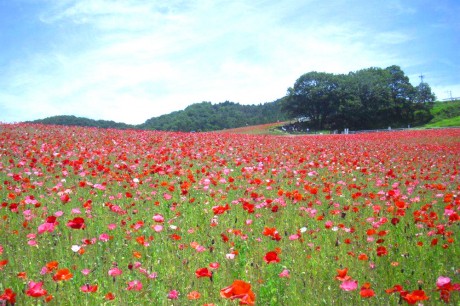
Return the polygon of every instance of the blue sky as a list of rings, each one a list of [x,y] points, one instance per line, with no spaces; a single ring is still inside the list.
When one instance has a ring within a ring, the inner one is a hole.
[[[73,115],[135,124],[139,124],[150,118],[182,109],[191,104],[203,101],[222,102],[227,100],[244,104],[255,104],[273,101],[285,95],[286,91],[302,74],[312,71],[345,73],[371,67],[386,67],[399,64],[414,86],[419,83],[421,73],[439,99],[460,95],[460,1],[456,0],[272,0],[179,0],[163,1],[149,0],[0,0],[0,122],[14,122],[44,118],[55,115]]]

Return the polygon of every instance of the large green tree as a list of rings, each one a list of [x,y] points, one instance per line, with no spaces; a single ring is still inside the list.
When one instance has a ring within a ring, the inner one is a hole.
[[[416,86],[415,89],[415,103],[431,103],[435,102],[436,98],[435,94],[431,92],[431,88],[427,83],[423,82]]]
[[[282,107],[285,112],[294,116],[305,117],[309,118],[314,128],[323,129],[325,125],[336,112],[340,95],[339,84],[339,78],[333,74],[322,72],[310,72],[301,76],[295,83],[293,87],[288,89],[288,93]]]
[[[337,75],[321,72],[310,72],[302,75],[288,91],[284,100],[283,109],[293,117],[308,117],[310,127],[321,129],[327,128],[332,129],[341,129],[345,128],[358,129],[370,129],[405,126],[415,123],[420,124],[427,119],[426,113],[429,109],[429,103],[435,99],[428,85],[422,84],[415,88],[411,84],[408,77],[404,73],[399,66],[394,65],[384,69],[373,67],[352,72],[347,75]]]
[[[350,128],[362,128],[367,129],[378,128],[387,125],[389,121],[388,115],[389,117],[388,111],[390,107],[391,95],[391,89],[387,86],[388,78],[388,74],[384,69],[372,67],[348,74],[349,81],[346,85],[353,94],[350,98],[358,100],[354,102],[355,108],[353,113],[348,116]]]
[[[415,95],[415,90],[409,81],[409,79],[404,73],[399,66],[393,65],[385,69],[389,75],[387,84],[391,91],[391,99],[390,101],[391,105],[390,112],[391,123],[398,125],[405,125],[410,124],[413,120],[413,114],[415,110],[413,106]]]

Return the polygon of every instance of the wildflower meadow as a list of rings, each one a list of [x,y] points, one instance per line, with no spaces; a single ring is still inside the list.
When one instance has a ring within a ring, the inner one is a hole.
[[[248,135],[225,133],[186,133],[51,126],[28,124],[1,124],[0,130],[0,305],[397,305],[401,304],[456,305],[460,304],[460,129],[423,130],[351,135],[284,136]]]

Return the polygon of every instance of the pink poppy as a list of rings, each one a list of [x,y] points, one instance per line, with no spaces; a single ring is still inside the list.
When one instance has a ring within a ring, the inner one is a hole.
[[[98,285],[92,285],[86,284],[82,286],[81,285],[80,290],[83,292],[88,293],[92,293],[97,292],[98,288]]]
[[[168,294],[167,298],[170,299],[178,299],[179,295],[179,292],[176,290],[171,290]]]
[[[288,269],[284,269],[279,275],[279,277],[284,278],[289,278],[290,276],[290,271]]]
[[[108,275],[111,276],[115,277],[120,275],[122,274],[122,270],[117,267],[115,267],[111,268],[108,272]]]
[[[128,282],[128,287],[125,289],[128,290],[138,291],[142,290],[143,285],[142,284],[139,280],[136,280]]]
[[[356,290],[358,286],[358,282],[356,280],[350,279],[351,280],[347,280],[341,283],[340,288],[345,291],[351,291]]]

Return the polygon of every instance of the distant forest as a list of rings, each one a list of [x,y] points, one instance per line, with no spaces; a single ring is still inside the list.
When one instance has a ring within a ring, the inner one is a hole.
[[[256,105],[243,105],[236,103],[227,101],[219,104],[213,104],[210,102],[204,102],[190,105],[182,111],[178,111],[162,116],[149,119],[138,127],[143,129],[189,131],[212,131],[239,127],[247,125],[254,125],[274,122],[287,119],[287,115],[282,112],[280,101]]]
[[[124,129],[134,129],[135,126],[123,123],[116,122],[112,121],[102,120],[95,120],[82,117],[77,117],[73,115],[60,115],[56,116],[48,117],[44,119],[40,119],[32,121],[28,121],[28,123],[36,123],[54,125],[82,126],[87,127],[109,128]]]
[[[138,125],[132,125],[111,121],[90,119],[72,116],[57,116],[31,121],[35,123],[63,125],[86,126],[104,128],[159,130],[165,131],[204,132],[290,120],[294,120],[304,128],[319,130],[366,129],[392,127],[422,126],[433,118],[431,111],[436,98],[427,82],[414,87],[399,66],[391,66],[384,69],[373,67],[342,75],[314,71],[302,75],[287,92],[285,96],[273,102],[255,105],[242,105],[238,103],[227,101],[215,104],[208,102],[195,103],[182,110],[157,117],[153,117]]]
[[[215,104],[208,102],[195,103],[180,111],[176,111],[169,114],[151,118],[139,125],[131,125],[112,121],[100,120],[96,120],[69,115],[55,116],[30,122],[36,123],[60,125],[85,126],[103,128],[130,129],[158,130],[165,131],[182,131],[186,132],[197,131],[213,131],[239,127],[249,125],[255,125],[287,120],[287,115],[281,111],[281,100],[257,105],[243,105],[228,101]]]

